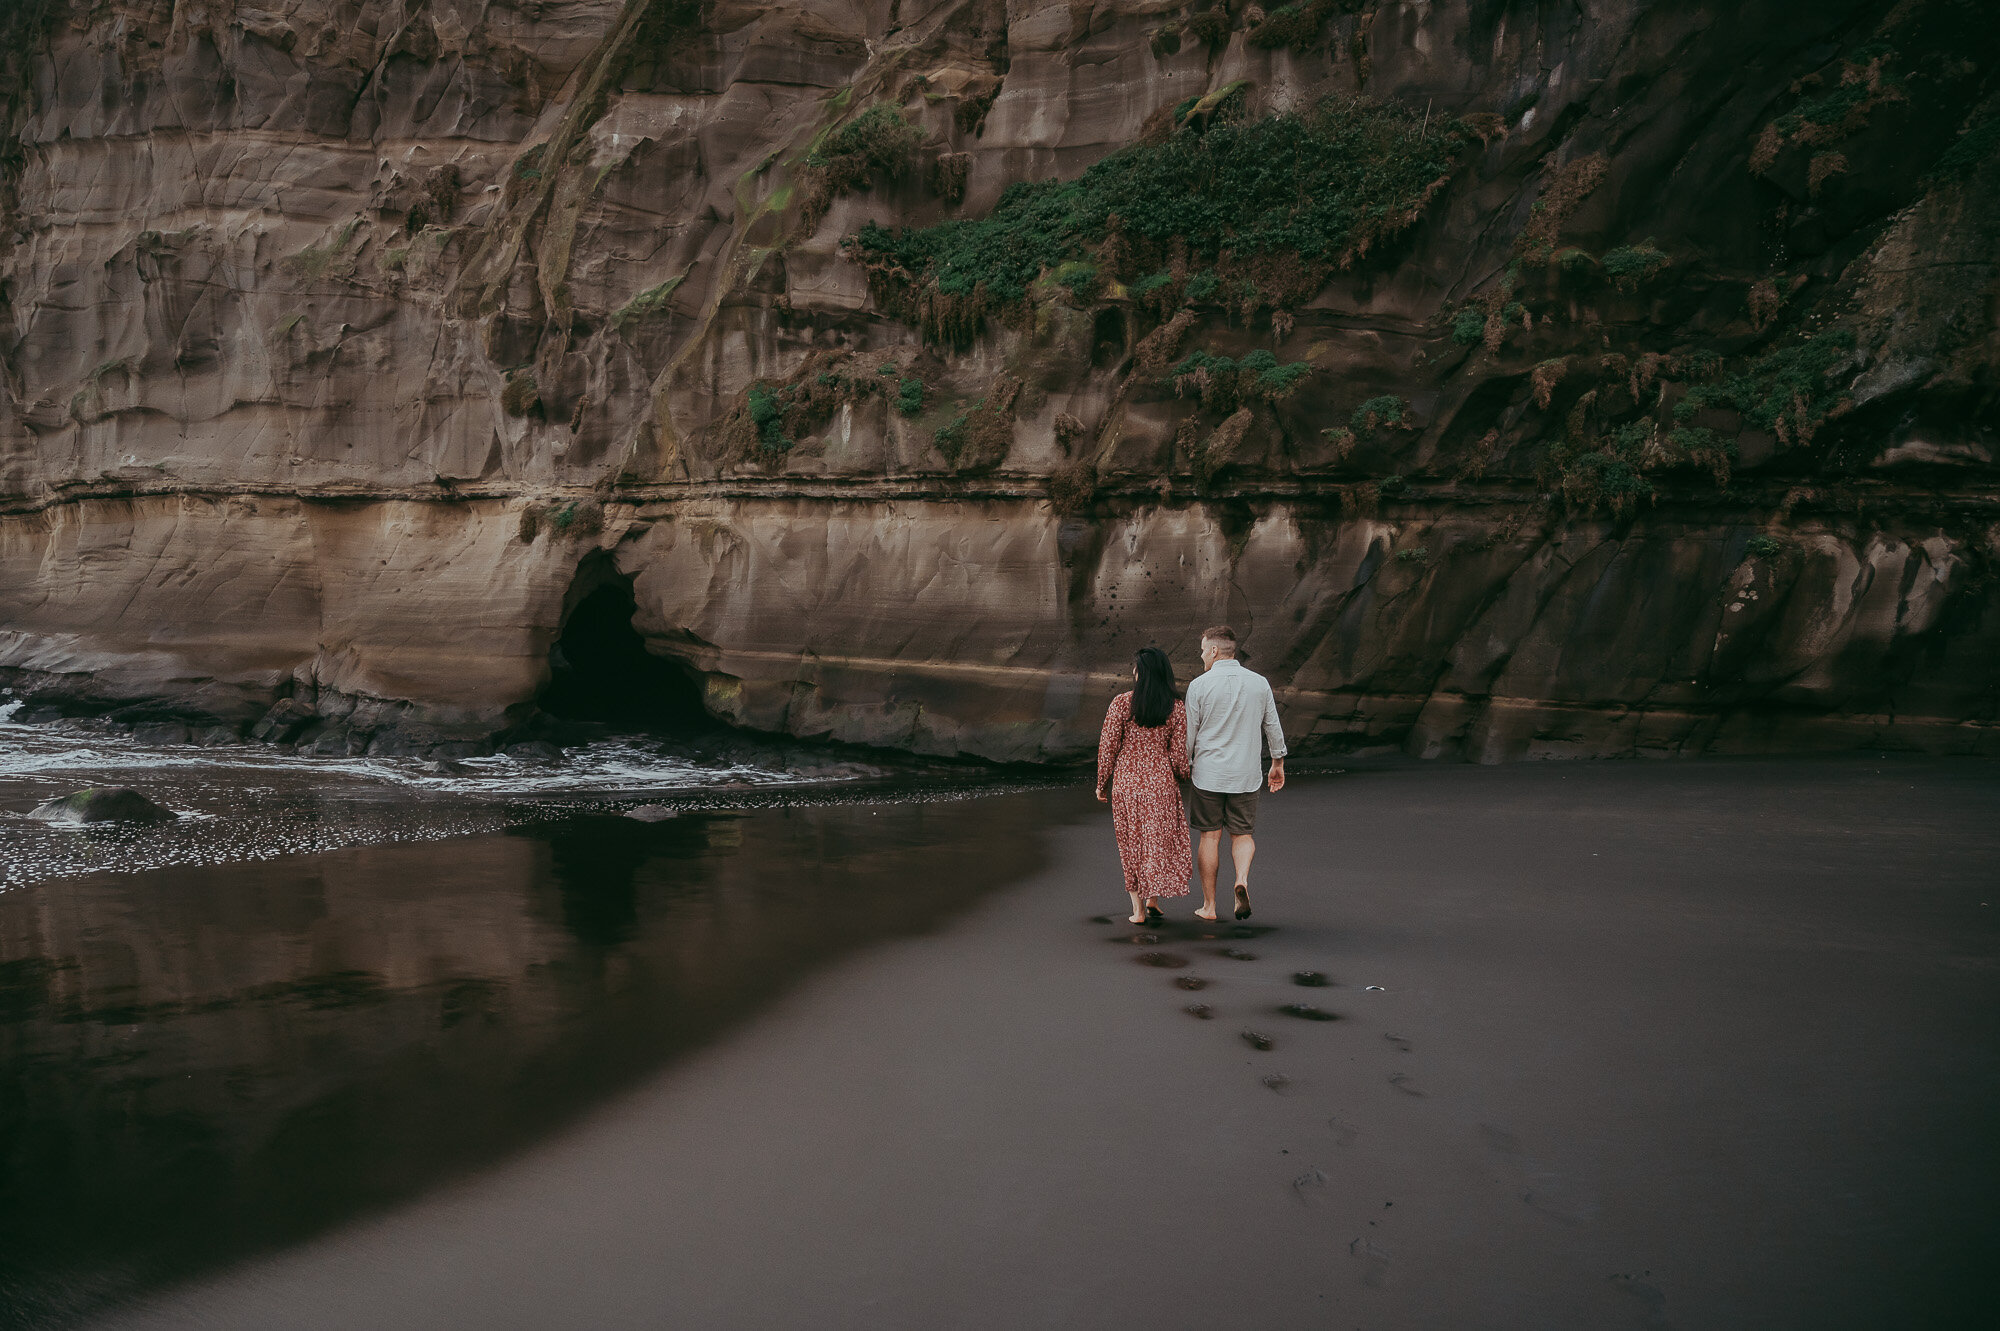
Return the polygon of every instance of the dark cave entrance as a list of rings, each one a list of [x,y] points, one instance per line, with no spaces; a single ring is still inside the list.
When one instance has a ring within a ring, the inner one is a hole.
[[[687,733],[712,725],[702,705],[700,687],[688,667],[650,653],[633,623],[637,608],[632,579],[618,572],[607,553],[589,555],[580,567],[566,599],[561,633],[550,655],[551,678],[540,699],[541,710],[560,719],[593,722],[616,728]]]
[[[1118,364],[1124,357],[1126,345],[1126,328],[1124,312],[1115,308],[1108,308],[1099,312],[1094,322],[1091,363],[1094,368],[1104,368]]]

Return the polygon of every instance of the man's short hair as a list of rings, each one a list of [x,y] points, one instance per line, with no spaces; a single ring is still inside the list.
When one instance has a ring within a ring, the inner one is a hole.
[[[1204,645],[1215,644],[1219,653],[1227,657],[1233,657],[1238,654],[1237,637],[1230,626],[1222,625],[1205,629],[1200,638]]]

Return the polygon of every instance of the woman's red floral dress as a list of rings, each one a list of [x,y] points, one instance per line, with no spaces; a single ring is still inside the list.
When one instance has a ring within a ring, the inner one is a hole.
[[[1156,727],[1137,726],[1131,719],[1132,693],[1116,696],[1107,711],[1100,742],[1097,783],[1099,794],[1110,784],[1114,828],[1128,891],[1144,898],[1174,897],[1189,894],[1192,860],[1188,824],[1176,778],[1189,776],[1185,704],[1176,700],[1168,724]]]

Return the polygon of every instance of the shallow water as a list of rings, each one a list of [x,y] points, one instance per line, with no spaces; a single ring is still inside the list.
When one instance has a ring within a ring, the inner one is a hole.
[[[78,724],[28,725],[11,722],[20,702],[0,703],[0,890],[99,871],[136,872],[168,867],[261,860],[367,844],[439,839],[491,832],[592,810],[618,810],[646,801],[685,807],[760,807],[774,803],[817,802],[878,788],[906,787],[911,797],[936,798],[991,786],[979,772],[926,776],[918,787],[909,774],[860,763],[813,762],[796,771],[786,763],[799,749],[773,743],[762,757],[733,761],[700,760],[673,740],[637,735],[611,737],[567,750],[561,765],[538,765],[499,755],[459,761],[464,774],[435,775],[417,758],[311,758],[263,744],[148,747],[123,734]],[[85,787],[131,785],[182,816],[169,827],[65,826],[29,819],[26,812],[43,800]]]
[[[807,969],[853,945],[928,926],[1013,871],[1031,842],[1009,814],[969,810],[950,825],[973,830],[999,819],[1009,846],[960,864],[937,804],[1003,789],[988,774],[845,762],[796,745],[733,742],[734,760],[700,759],[684,740],[627,734],[568,749],[558,766],[482,757],[440,776],[415,759],[306,757],[263,744],[149,746],[89,723],[14,724],[19,702],[0,702],[0,1327],[57,1325],[206,1266],[298,1238],[505,1154],[786,989]],[[166,826],[50,824],[27,816],[43,799],[106,784],[134,787],[180,815]],[[676,816],[648,823],[621,816],[637,804],[667,805]]]
[[[949,805],[855,803],[751,812],[694,813],[653,825],[603,813],[566,813],[450,841],[401,840],[300,857],[94,874],[0,893],[0,1326],[56,1326],[175,1278],[305,1236],[508,1154],[689,1047],[709,1040],[828,960],[861,945],[931,928],[1034,865],[1047,794]],[[384,813],[379,797],[345,813],[358,826]],[[217,818],[257,826],[255,811],[235,808]]]

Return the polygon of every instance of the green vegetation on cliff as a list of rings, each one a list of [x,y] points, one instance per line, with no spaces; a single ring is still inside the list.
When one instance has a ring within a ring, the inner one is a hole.
[[[1548,459],[1554,470],[1554,483],[1570,508],[1587,511],[1603,506],[1622,519],[1634,512],[1641,500],[1652,501],[1657,489],[1644,473],[1652,461],[1657,429],[1651,420],[1640,420],[1618,425],[1581,447],[1566,439],[1555,444]]]
[[[627,325],[645,320],[666,310],[671,296],[681,283],[683,277],[675,276],[657,285],[637,293],[611,314],[606,325],[614,332],[621,332]]]
[[[839,184],[860,184],[874,174],[893,176],[906,170],[916,146],[922,141],[922,132],[907,120],[898,107],[878,103],[826,137],[808,156],[808,166],[833,172]]]
[[[1319,43],[1319,36],[1328,17],[1338,12],[1354,12],[1362,8],[1358,0],[1307,0],[1307,3],[1289,3],[1271,10],[1263,20],[1250,29],[1247,35],[1248,44],[1263,49],[1286,48],[1303,54],[1312,51]]]
[[[1197,349],[1167,372],[1166,381],[1180,397],[1197,396],[1205,409],[1225,413],[1234,412],[1240,404],[1255,401],[1274,403],[1290,395],[1312,369],[1307,362],[1280,363],[1269,350],[1254,350],[1239,360]]]
[[[1772,433],[1788,447],[1808,444],[1820,425],[1843,408],[1844,391],[1830,381],[1834,373],[1850,363],[1856,340],[1852,330],[1836,328],[1759,358],[1744,372],[1714,383],[1695,386],[1674,408],[1675,418],[1686,422],[1704,407],[1728,408],[1739,412],[1747,424]]]
[[[908,172],[924,136],[922,130],[910,123],[898,107],[878,103],[822,139],[807,153],[806,165],[807,186],[801,206],[803,220],[808,229],[817,225],[835,196],[865,190],[875,183],[897,180]]]
[[[1603,271],[1621,290],[1635,291],[1638,286],[1656,276],[1668,266],[1670,261],[1650,237],[1637,245],[1618,247],[1606,253],[1601,261]]]
[[[1969,179],[1979,167],[2000,154],[2000,115],[1995,115],[1971,125],[1941,156],[1927,178],[1932,183]]]
[[[1991,116],[1969,127],[1940,157],[1927,179],[1934,184],[1941,184],[1947,180],[1970,180],[1973,172],[2000,154],[2000,116]]]
[[[1328,276],[1412,225],[1468,140],[1459,122],[1386,104],[1336,98],[1306,114],[1183,124],[1159,142],[1134,145],[1103,159],[1074,181],[1016,182],[989,216],[892,231],[871,222],[850,240],[850,252],[868,267],[878,302],[944,341],[967,342],[984,312],[1022,300],[1042,273],[1090,259],[1102,275],[1130,281],[1152,270],[1212,264],[1237,283],[1249,282],[1268,305],[1292,305],[1314,294]]]
[[[879,396],[904,417],[921,416],[935,391],[917,374],[906,374],[893,363],[878,363],[870,374],[847,353],[813,353],[787,381],[755,380],[747,387],[742,402],[723,422],[721,433],[725,451],[733,457],[766,463],[791,451],[803,438],[821,431],[843,406],[856,406]]]
[[[1368,435],[1381,425],[1402,426],[1406,419],[1406,407],[1402,399],[1394,395],[1383,395],[1368,400],[1359,405],[1350,416],[1349,428],[1357,435]]]
[[[787,388],[774,389],[760,381],[748,389],[747,404],[750,420],[755,427],[760,445],[768,452],[782,452],[790,449],[796,441],[785,433],[783,419],[792,391]]]
[[[1003,374],[995,379],[986,394],[933,433],[933,447],[956,470],[978,470],[991,467],[1003,460],[1012,441],[1016,404],[1022,385],[1022,380]]]

